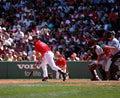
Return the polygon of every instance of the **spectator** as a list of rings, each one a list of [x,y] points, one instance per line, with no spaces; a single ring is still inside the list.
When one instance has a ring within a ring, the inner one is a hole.
[[[11,51],[9,54],[8,52],[5,56],[5,61],[13,61],[13,57]]]
[[[87,54],[89,47],[87,47],[88,46],[88,42],[94,37],[96,38],[100,37],[101,38],[103,34],[99,33],[101,32],[95,32],[101,29],[102,29],[106,31],[111,30],[115,30],[117,33],[119,29],[120,31],[119,24],[120,17],[119,15],[120,11],[119,10],[119,1],[111,0],[106,0],[108,1],[102,0],[96,0],[92,1],[84,0],[82,1],[78,0],[77,2],[74,0],[74,4],[72,0],[60,0],[56,1],[54,0],[48,1],[40,0],[36,2],[30,0],[24,1],[26,0],[10,1],[3,0],[1,1],[0,20],[0,36],[1,36],[0,40],[2,40],[4,44],[11,45],[12,47],[10,48],[16,48],[15,52],[16,51],[19,52],[26,51],[26,54],[27,52],[32,50],[30,48],[32,48],[32,44],[31,40],[26,40],[30,38],[27,36],[39,35],[43,34],[42,36],[44,41],[51,45],[51,47],[54,46],[53,51],[57,50],[58,49],[64,53],[65,57],[66,58],[70,58],[71,55],[74,51],[81,59],[82,60],[86,60],[87,58],[91,58],[91,54],[84,59],[83,57],[86,52]],[[26,47],[23,47],[19,49],[18,49],[20,44],[21,45],[24,43],[30,47],[27,50]],[[12,40],[10,42],[6,39],[6,34],[9,35]],[[48,42],[53,38],[56,40],[55,43]],[[79,46],[79,51],[76,51],[76,46]],[[80,52],[83,47],[83,53]],[[43,27],[47,24],[47,28]],[[36,28],[38,27],[39,29]],[[44,31],[43,28],[45,29]],[[20,33],[17,32],[19,31]],[[119,37],[117,34],[116,35]]]
[[[13,55],[13,61],[19,61],[17,59],[17,55]]]
[[[73,61],[79,61],[79,58],[78,58],[76,53],[72,53],[74,54],[71,54],[70,59],[68,57],[68,60]]]
[[[5,61],[3,59],[3,55],[1,53],[0,55],[0,61]]]
[[[15,34],[16,41],[18,41],[23,38],[24,38],[24,34],[21,30],[21,28],[18,28],[16,33]]]

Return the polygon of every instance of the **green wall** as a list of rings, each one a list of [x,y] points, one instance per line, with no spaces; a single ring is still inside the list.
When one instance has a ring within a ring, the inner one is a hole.
[[[10,79],[17,78],[15,79],[20,78],[18,79],[23,78],[28,78],[28,76],[30,73],[33,66],[35,62],[0,62],[0,79]],[[78,62],[74,61],[76,62],[67,62],[68,66],[69,74],[70,74],[70,78],[90,78],[91,76],[89,72],[87,67],[90,62]],[[39,67],[38,66],[37,70],[36,70],[31,78],[42,78],[42,69]],[[48,71],[49,73],[53,73],[53,77],[55,77],[55,71],[51,70],[51,69],[48,65]]]
[[[91,62],[78,62],[74,61],[76,62],[67,62],[68,64],[68,69],[70,73],[70,77],[73,78],[90,78],[91,76],[91,75],[88,69],[88,64]]]

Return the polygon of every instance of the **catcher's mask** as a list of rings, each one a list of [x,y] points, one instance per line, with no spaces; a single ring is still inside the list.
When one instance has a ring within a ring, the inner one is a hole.
[[[98,43],[98,39],[95,38],[93,39],[89,42],[90,47],[91,46],[95,44],[93,43]]]

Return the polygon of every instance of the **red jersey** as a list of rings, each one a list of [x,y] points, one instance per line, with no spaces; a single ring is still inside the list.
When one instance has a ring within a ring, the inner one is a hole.
[[[42,56],[44,56],[45,52],[50,51],[51,51],[50,47],[46,44],[45,43],[40,41],[39,39],[35,44],[35,50],[41,53]]]
[[[63,57],[62,59],[57,59],[56,61],[56,65],[63,69],[64,68],[65,70],[66,65],[66,61]]]

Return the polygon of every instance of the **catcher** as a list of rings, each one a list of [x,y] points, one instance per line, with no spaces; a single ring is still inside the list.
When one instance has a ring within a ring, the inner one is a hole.
[[[100,79],[96,71],[96,69],[98,69],[102,77],[102,80],[106,80],[106,76],[104,68],[105,65],[107,60],[106,59],[106,55],[105,55],[103,50],[102,47],[100,47],[97,43],[98,40],[97,39],[93,39],[90,43],[92,45],[93,49],[93,50],[97,55],[97,60],[92,62],[92,63],[88,65],[88,68],[91,73],[93,77],[91,80],[100,80]]]

